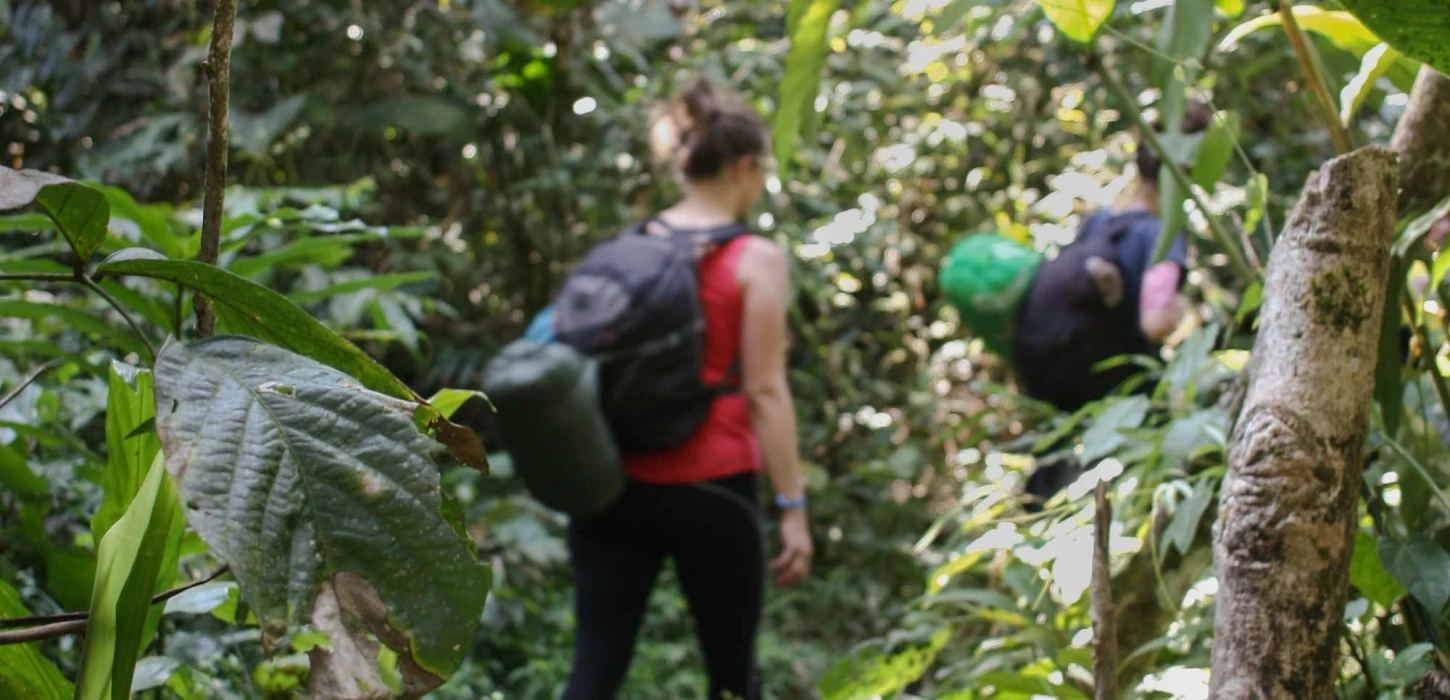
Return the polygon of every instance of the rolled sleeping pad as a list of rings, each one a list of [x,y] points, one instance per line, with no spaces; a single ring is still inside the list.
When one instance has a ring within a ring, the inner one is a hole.
[[[618,449],[600,406],[597,362],[562,343],[541,343],[522,338],[506,346],[486,367],[483,389],[495,407],[497,423],[514,466],[529,492],[544,505],[571,515],[586,516],[601,512],[622,493],[625,481]]]

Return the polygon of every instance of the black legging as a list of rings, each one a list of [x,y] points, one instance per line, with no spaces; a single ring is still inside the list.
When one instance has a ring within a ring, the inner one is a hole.
[[[710,699],[756,700],[759,696],[755,667],[755,640],[762,609],[765,564],[755,474],[749,473],[712,481],[664,485],[630,481],[620,499],[600,516],[572,520],[567,534],[575,578],[577,627],[573,670],[562,700],[614,700],[626,674],[649,597],[665,557],[672,559],[696,626],[710,682]]]

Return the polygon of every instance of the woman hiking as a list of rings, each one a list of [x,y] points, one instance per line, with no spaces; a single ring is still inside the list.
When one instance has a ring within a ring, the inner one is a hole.
[[[795,585],[809,573],[812,555],[802,477],[798,464],[796,418],[786,376],[786,314],[790,288],[787,253],[768,239],[746,233],[738,222],[754,208],[768,174],[766,124],[746,103],[700,79],[678,95],[654,132],[685,177],[685,197],[644,224],[647,234],[718,242],[698,259],[697,282],[705,325],[704,384],[739,387],[721,390],[702,423],[685,443],[665,450],[622,452],[626,482],[622,495],[600,514],[571,518],[567,538],[575,580],[577,625],[572,672],[562,700],[612,700],[626,675],[649,597],[665,559],[673,564],[693,616],[709,680],[709,700],[760,698],[755,653],[768,565],[778,585]],[[768,563],[761,536],[758,475],[763,468],[773,485],[780,516],[781,554]],[[739,235],[718,234],[734,228]]]

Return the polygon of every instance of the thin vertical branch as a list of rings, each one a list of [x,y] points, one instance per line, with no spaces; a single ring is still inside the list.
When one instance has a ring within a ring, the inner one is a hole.
[[[208,90],[208,132],[205,169],[202,234],[198,260],[215,265],[218,261],[227,173],[230,59],[236,13],[236,0],[217,0],[207,66]],[[208,337],[214,332],[216,316],[207,299],[199,291],[195,297],[198,337]]]
[[[1312,55],[1308,39],[1293,13],[1292,4],[1279,0],[1277,7],[1286,34],[1303,70],[1310,89],[1327,126],[1338,153],[1345,154],[1354,149],[1349,133],[1339,118],[1334,98],[1330,93],[1325,79]]]
[[[1108,542],[1112,517],[1112,509],[1107,497],[1106,481],[1099,481],[1095,490],[1095,508],[1091,589],[1091,608],[1095,649],[1094,662],[1094,700],[1118,700],[1117,673],[1118,660],[1116,611],[1112,593]]]

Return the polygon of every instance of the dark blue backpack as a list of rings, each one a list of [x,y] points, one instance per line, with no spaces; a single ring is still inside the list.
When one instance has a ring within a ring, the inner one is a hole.
[[[749,232],[738,223],[705,230],[676,230],[654,218],[632,226],[589,252],[566,279],[552,308],[554,340],[598,361],[601,405],[618,446],[625,450],[651,451],[673,448],[687,441],[709,414],[716,397],[738,389],[738,367],[718,387],[703,384],[705,322],[697,276],[698,261],[709,252]]]

